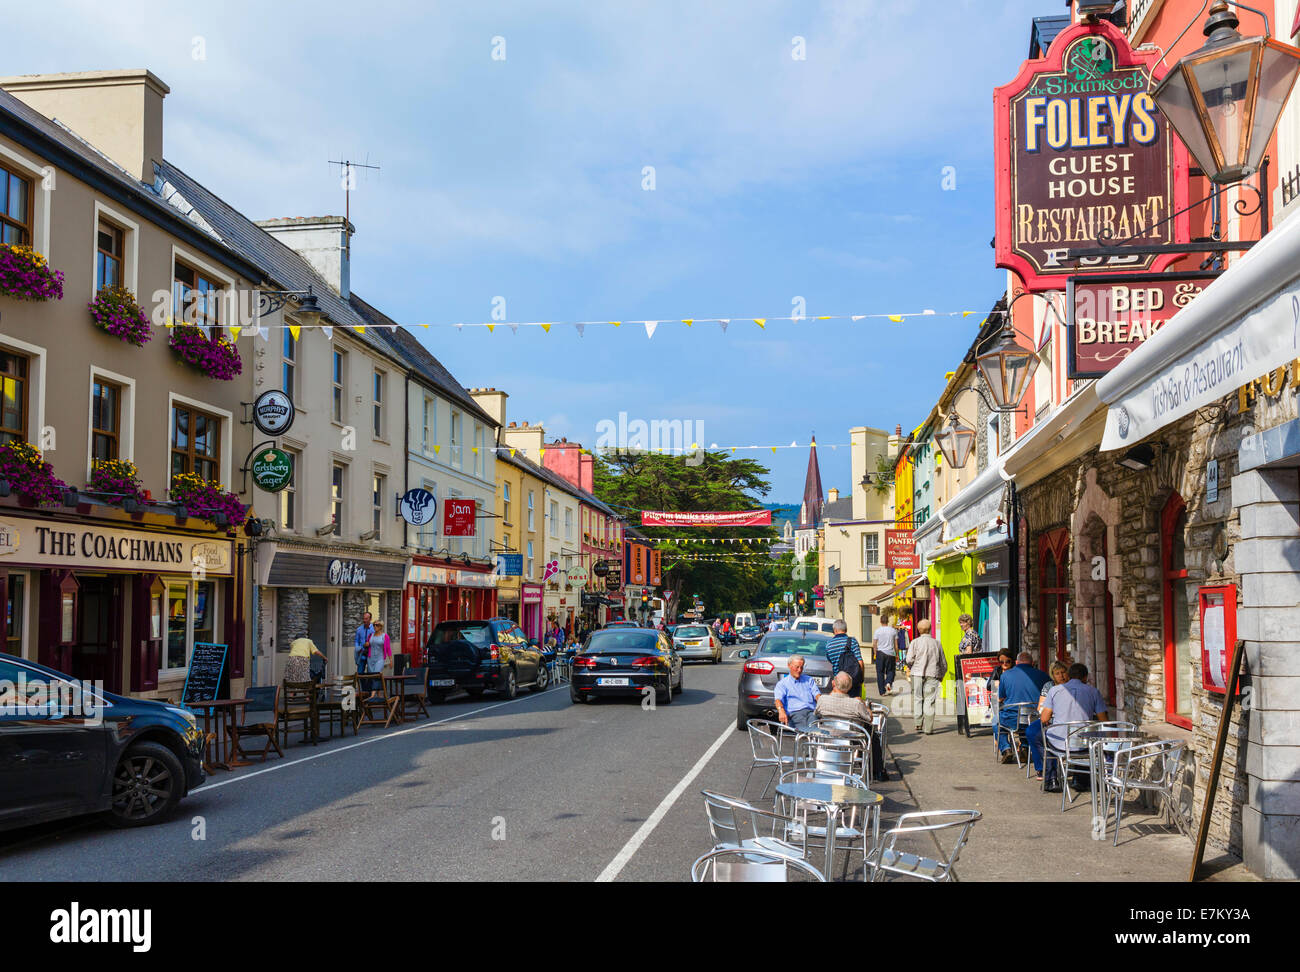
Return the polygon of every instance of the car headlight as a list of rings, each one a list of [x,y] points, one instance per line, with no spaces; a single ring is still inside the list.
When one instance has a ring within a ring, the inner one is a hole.
[[[197,721],[194,713],[187,709],[174,706],[167,706],[168,711],[179,715],[187,721],[191,728],[197,728]]]

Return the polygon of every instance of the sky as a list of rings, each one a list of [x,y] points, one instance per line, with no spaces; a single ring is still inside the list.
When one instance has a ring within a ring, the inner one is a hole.
[[[509,392],[507,420],[544,422],[549,436],[595,445],[600,422],[688,420],[704,445],[799,446],[745,453],[771,467],[772,503],[800,500],[810,435],[817,434],[824,486],[849,488],[849,428],[912,429],[924,419],[1007,280],[993,265],[992,88],[1012,79],[1026,55],[1032,16],[1064,13],[1062,0],[837,2],[744,0],[633,2],[296,3],[72,3],[53,1],[7,11],[8,34],[41,42],[6,46],[6,74],[148,67],[166,83],[164,155],[253,219],[344,213],[338,159],[370,162],[351,195],[353,290],[414,332],[466,387],[494,386]],[[539,329],[420,327],[492,320],[494,308],[509,321],[663,320],[652,338],[639,326]],[[916,312],[939,311],[928,319],[752,323],[752,318]],[[732,318],[730,327],[680,324],[683,319]]]

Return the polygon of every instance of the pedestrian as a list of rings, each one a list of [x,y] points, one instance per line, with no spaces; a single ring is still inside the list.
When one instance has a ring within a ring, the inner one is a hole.
[[[947,671],[947,662],[941,644],[929,635],[931,627],[929,619],[922,619],[916,624],[918,636],[911,644],[909,653],[913,692],[915,730],[919,733],[924,729],[926,735],[934,734],[936,696],[942,679]]]
[[[821,694],[814,679],[803,674],[804,660],[803,656],[795,655],[790,660],[788,665],[789,673],[778,682],[774,695],[779,721],[801,732],[809,727],[819,698]]]
[[[895,646],[896,650],[895,664],[902,664],[906,658],[910,637],[911,619],[909,618],[896,626]]]
[[[391,643],[389,637],[384,631],[384,626],[382,622],[375,622],[373,626],[374,631],[369,643],[366,673],[371,674],[381,673],[392,657]]]
[[[366,670],[370,641],[374,634],[374,628],[371,612],[367,611],[363,613],[361,625],[356,629],[354,644],[354,656],[356,671],[363,674]]]
[[[826,655],[831,664],[832,674],[845,673],[849,676],[851,683],[849,694],[856,699],[860,699],[864,677],[864,667],[860,647],[857,641],[847,634],[847,625],[843,619],[838,619],[833,622],[833,637],[826,643]]]
[[[298,638],[293,640],[284,671],[284,682],[303,683],[312,679],[311,668],[311,662],[314,656],[326,661],[326,656],[320,652],[308,635],[306,632]]]
[[[958,649],[961,654],[983,652],[982,637],[974,630],[974,618],[969,614],[964,613],[959,616],[958,623],[963,633]]]
[[[882,616],[882,626],[875,631],[874,639],[876,675],[879,695],[884,696],[891,694],[894,679],[897,647],[897,630],[891,625],[892,615],[886,611]]]
[[[1014,668],[1010,664],[1010,649],[1000,652],[999,660],[1004,664],[1002,676],[998,681],[999,716],[998,745],[1003,763],[1013,762],[1015,756],[1009,735],[1018,731],[1019,710],[1012,707],[1024,703],[1038,703],[1041,691],[1050,681],[1048,674],[1033,666],[1031,653],[1022,650],[1015,659]]]

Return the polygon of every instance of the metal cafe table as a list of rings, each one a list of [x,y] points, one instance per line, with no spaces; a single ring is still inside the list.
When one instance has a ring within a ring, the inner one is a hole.
[[[1149,733],[1137,730],[1111,729],[1083,731],[1076,737],[1086,742],[1089,748],[1089,765],[1092,815],[1094,821],[1101,817],[1104,826],[1105,815],[1100,812],[1099,805],[1101,798],[1100,790],[1104,785],[1106,767],[1106,750],[1108,745],[1113,747],[1112,752],[1124,746],[1142,742],[1150,738]]]
[[[873,847],[878,840],[879,812],[884,799],[882,795],[868,789],[836,783],[804,782],[787,782],[778,785],[776,792],[799,803],[824,806],[827,813],[827,832],[825,842],[825,874],[828,880],[833,868],[835,839],[842,810],[849,807],[863,807],[870,818]],[[808,826],[805,814],[804,825],[805,842],[807,838]]]

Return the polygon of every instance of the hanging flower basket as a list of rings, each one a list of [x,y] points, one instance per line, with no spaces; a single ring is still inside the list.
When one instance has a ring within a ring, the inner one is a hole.
[[[140,347],[152,339],[152,331],[150,323],[130,291],[120,287],[107,287],[101,289],[94,300],[88,306],[95,326],[127,343]]]
[[[54,506],[62,504],[69,485],[54,476],[52,464],[43,460],[39,452],[29,444],[14,440],[0,446],[0,478],[9,484],[11,491],[20,498],[36,505]]]
[[[87,491],[101,494],[103,499],[114,505],[144,505],[149,501],[137,474],[137,468],[134,463],[123,460],[94,460],[90,479],[86,486]]]
[[[211,378],[218,380],[231,380],[242,372],[242,362],[234,344],[220,337],[210,338],[205,331],[196,326],[181,324],[172,327],[169,346],[180,360]]]
[[[230,526],[237,527],[243,524],[249,508],[241,503],[233,493],[227,492],[221,484],[205,480],[196,474],[186,473],[173,477],[170,492],[171,499],[183,506],[189,515],[214,520],[220,513],[226,517]]]
[[[0,294],[21,300],[38,301],[53,299],[62,299],[64,274],[60,271],[50,269],[44,256],[25,245],[0,244]]]

